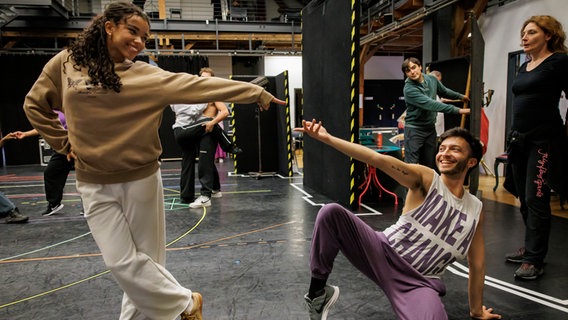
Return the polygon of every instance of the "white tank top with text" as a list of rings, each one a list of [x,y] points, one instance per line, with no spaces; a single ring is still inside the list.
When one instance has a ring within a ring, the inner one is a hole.
[[[433,181],[424,201],[420,206],[400,216],[397,222],[388,228],[384,232],[392,248],[421,274],[427,277],[439,278],[444,272],[447,265],[458,259],[462,259],[466,257],[478,223],[482,207],[482,202],[465,190],[461,199],[452,194],[435,171]]]

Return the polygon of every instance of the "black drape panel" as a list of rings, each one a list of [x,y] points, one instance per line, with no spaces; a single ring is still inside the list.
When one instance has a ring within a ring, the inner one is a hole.
[[[468,57],[459,57],[441,61],[435,61],[430,64],[430,70],[436,70],[442,72],[442,82],[447,88],[460,93],[465,93],[466,91],[468,73],[470,62]],[[444,114],[444,124],[445,130],[460,126],[462,116],[453,114]],[[450,103],[458,107],[463,107],[463,102]],[[469,129],[469,123],[466,121],[466,128]]]
[[[174,72],[186,72],[192,74],[198,74],[201,68],[209,66],[208,58],[204,56],[198,55],[188,56],[170,55],[158,56],[158,64],[162,69]]]
[[[292,157],[293,159],[292,148],[291,146],[292,142],[290,111],[290,105],[288,104],[284,106],[274,104],[270,107],[277,109],[276,119],[277,129],[278,161],[278,172],[285,176],[293,176]],[[289,102],[288,73],[289,72],[285,71],[274,77],[275,85],[275,92],[277,97],[288,102]]]
[[[23,104],[25,97],[37,79],[47,61],[54,55],[3,54],[0,57],[0,70],[2,70],[2,77],[0,77],[0,92],[2,99],[0,106],[0,130],[4,135],[10,132],[31,130],[32,128],[23,110]],[[21,140],[12,140],[7,142],[4,147],[5,157],[5,162],[1,165],[13,165],[36,164],[40,163],[38,137],[32,137]]]
[[[196,55],[192,56],[178,56],[168,55],[166,56],[159,56],[157,62],[158,66],[165,70],[173,72],[184,72],[197,75],[201,68],[209,66],[208,58],[203,56]],[[175,159],[181,157],[181,150],[175,141],[172,126],[175,121],[175,115],[171,109],[168,106],[164,111],[161,125],[159,131],[162,146],[163,150],[162,155],[162,159]]]
[[[276,121],[277,113],[277,108],[272,107],[267,110],[259,112],[259,108],[257,103],[250,104],[234,104],[233,111],[233,117],[234,121],[233,134],[235,144],[243,149],[243,153],[236,155],[235,166],[236,172],[245,174],[251,172],[277,172],[287,175],[287,172],[279,172],[278,159],[278,138]],[[249,82],[258,76],[247,75],[233,75],[231,79],[240,81]],[[264,88],[269,92],[275,94],[275,82],[274,77],[267,77],[269,82]]]
[[[337,137],[354,142],[358,142],[358,88],[359,34],[358,15],[359,1],[346,1],[321,0],[310,2],[302,11],[302,40],[303,48],[302,57],[303,97],[304,119],[314,119],[323,121],[327,129]],[[304,139],[304,185],[344,205],[356,205],[357,174],[353,160],[330,147],[312,139]]]

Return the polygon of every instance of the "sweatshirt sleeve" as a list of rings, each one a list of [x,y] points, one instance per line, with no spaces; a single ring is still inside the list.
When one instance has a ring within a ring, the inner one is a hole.
[[[159,96],[164,99],[163,104],[189,104],[202,103],[214,101],[219,101],[237,103],[253,103],[258,102],[264,105],[269,105],[274,97],[274,96],[259,86],[247,82],[231,80],[215,77],[200,77],[186,73],[176,73],[167,71],[150,65],[142,66],[149,69],[142,71],[149,77],[140,77],[141,81],[146,81],[153,84],[154,88],[159,88],[160,92]]]
[[[62,54],[60,53],[51,59],[44,67],[40,75],[28,93],[25,98],[23,107],[26,115],[31,124],[55,151],[62,154],[67,154],[70,150],[67,131],[62,125],[57,114],[53,109],[62,109],[61,83],[61,68]]]
[[[445,104],[429,97],[420,91],[416,86],[412,85],[405,85],[404,90],[404,96],[406,104],[412,105],[425,110],[432,111],[447,113],[452,114],[459,114],[459,108],[449,104]]]

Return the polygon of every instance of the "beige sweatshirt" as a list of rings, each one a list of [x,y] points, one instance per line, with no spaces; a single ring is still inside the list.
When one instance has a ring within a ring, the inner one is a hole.
[[[250,103],[259,102],[267,106],[274,97],[261,87],[248,83],[212,77],[200,77],[184,73],[172,73],[146,63],[127,61],[115,64],[115,69],[123,85],[119,93],[92,85],[86,70],[76,70],[71,60],[65,63],[70,55],[66,50],[59,53],[48,62],[37,80],[25,98],[24,109],[30,122],[55,151],[66,155],[72,149],[76,155],[75,167],[77,180],[84,182],[104,184],[119,183],[141,179],[154,173],[159,167],[158,158],[162,151],[158,133],[164,108],[171,104],[190,104],[214,101],[223,101],[241,103]],[[53,108],[61,108],[66,117],[68,130],[63,129]]]

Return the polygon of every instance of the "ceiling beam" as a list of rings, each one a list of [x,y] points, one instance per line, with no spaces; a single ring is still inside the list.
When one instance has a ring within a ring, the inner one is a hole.
[[[460,0],[439,0],[429,7],[428,8],[424,7],[413,12],[405,16],[399,20],[396,20],[385,26],[361,38],[360,45],[363,45],[367,43],[379,42],[393,32],[407,27],[414,24],[423,22],[425,17],[446,7],[459,1]]]
[[[187,33],[171,32],[154,32],[150,34],[150,39],[163,38],[178,40],[184,39],[188,41],[213,41],[217,40],[222,41],[260,41],[283,42],[290,42],[301,43],[302,39],[302,34],[275,34],[253,33],[224,33],[220,34],[212,33],[199,33],[191,32]],[[75,38],[81,33],[78,31],[67,32],[45,31],[5,31],[0,33],[3,38]]]

